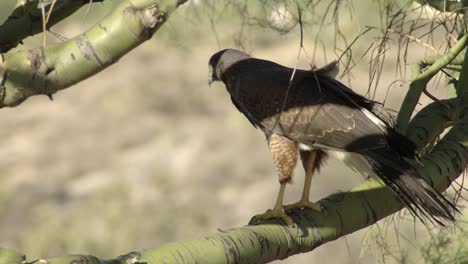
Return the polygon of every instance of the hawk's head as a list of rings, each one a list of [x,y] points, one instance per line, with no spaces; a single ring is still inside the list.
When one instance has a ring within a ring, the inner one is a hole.
[[[210,58],[209,63],[209,77],[208,81],[209,85],[216,81],[223,81],[223,74],[229,67],[238,62],[251,57],[249,55],[241,51],[233,49],[225,49],[216,53]]]

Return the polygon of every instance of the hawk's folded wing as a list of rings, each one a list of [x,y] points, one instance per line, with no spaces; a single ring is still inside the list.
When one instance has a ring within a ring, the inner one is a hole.
[[[355,93],[347,87],[329,76],[317,74],[312,71],[297,70],[292,82],[289,82],[293,69],[282,66],[272,62],[254,59],[240,62],[229,70],[250,74],[236,74],[243,78],[237,78],[230,83],[229,87],[233,102],[240,111],[245,114],[252,124],[263,129],[266,134],[274,132],[292,139],[300,143],[311,146],[315,145],[324,148],[359,152],[366,149],[379,148],[387,146],[386,137],[386,125],[384,121],[369,110],[374,103]]]
[[[314,146],[338,150],[344,150],[356,152],[360,152],[366,149],[371,149],[385,147],[387,144],[384,133],[378,126],[371,121],[364,111],[366,110],[354,108],[344,105],[326,103],[307,106],[299,106],[263,119],[261,124],[265,131],[272,131],[292,139],[305,145]]]

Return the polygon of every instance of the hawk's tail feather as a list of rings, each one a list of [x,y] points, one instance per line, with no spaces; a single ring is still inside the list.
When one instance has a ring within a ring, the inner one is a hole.
[[[374,171],[377,175],[388,186],[395,192],[397,196],[415,217],[419,218],[423,223],[426,219],[433,223],[434,222],[443,226],[448,222],[454,222],[455,220],[453,212],[458,212],[454,204],[448,200],[421,178],[415,175],[416,171],[412,168],[410,164],[403,160],[399,162],[409,169],[404,169],[393,167],[373,158],[367,157]]]

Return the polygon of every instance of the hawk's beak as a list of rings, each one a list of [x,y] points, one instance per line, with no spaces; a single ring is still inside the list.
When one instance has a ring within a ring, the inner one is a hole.
[[[214,81],[213,74],[213,69],[211,65],[210,64],[209,68],[208,83],[210,87],[211,85]]]

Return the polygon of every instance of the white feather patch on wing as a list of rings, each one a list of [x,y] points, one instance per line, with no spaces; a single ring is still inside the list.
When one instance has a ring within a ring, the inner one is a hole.
[[[387,127],[385,123],[378,117],[374,114],[368,110],[364,108],[361,108],[361,110],[366,116],[367,117],[376,125],[384,132],[387,132]]]
[[[327,153],[331,156],[343,162],[354,171],[358,172],[359,173],[365,177],[374,176],[375,176],[375,174],[372,169],[370,165],[366,159],[360,155],[355,153],[342,151],[328,150]]]
[[[338,160],[343,162],[354,171],[359,173],[365,177],[377,177],[371,166],[367,160],[361,155],[356,153],[337,150],[322,148],[320,148],[332,157]],[[300,150],[309,151],[315,149],[314,147],[300,143],[299,146]]]
[[[314,148],[308,145],[307,145],[300,143],[299,144],[299,148],[302,150],[306,151],[310,151],[314,149]]]

